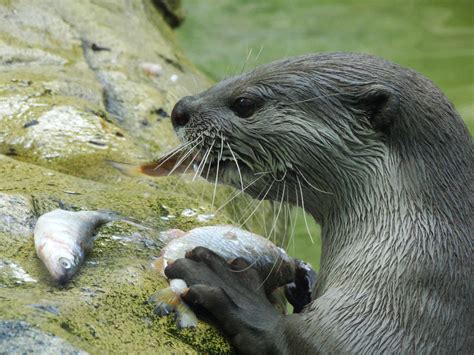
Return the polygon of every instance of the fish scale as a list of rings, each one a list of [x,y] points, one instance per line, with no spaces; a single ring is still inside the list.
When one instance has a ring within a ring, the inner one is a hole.
[[[84,260],[85,252],[92,248],[96,228],[106,223],[120,219],[116,213],[109,211],[83,211],[75,212],[58,209],[56,209],[41,216],[37,221],[34,232],[34,236],[35,248],[38,256],[43,262],[54,280],[63,283],[68,282],[78,269]]]
[[[205,227],[196,228],[181,236],[173,239],[163,248],[161,256],[163,257],[165,262],[172,261],[184,257],[186,252],[200,246],[209,248],[225,259],[228,260],[240,257],[244,258],[249,262],[265,268],[272,267],[277,260],[281,259],[289,261],[289,257],[284,250],[278,247],[268,240],[258,235],[233,226],[209,226]]]
[[[256,269],[265,284],[265,288],[271,293],[275,306],[282,312],[286,312],[286,302],[282,295],[278,293],[277,288],[294,279],[294,260],[287,255],[285,251],[261,236],[230,225],[198,227],[186,233],[176,229],[162,233],[162,240],[170,242],[162,249],[160,258],[152,265],[164,275],[164,270],[169,263],[185,256],[186,252],[190,251],[197,247],[205,247],[211,250],[229,262],[239,257],[247,261],[252,267]],[[171,279],[169,287],[160,290],[149,298],[149,302],[154,304],[155,313],[161,316],[175,312],[178,327],[191,327],[196,326],[198,321],[195,315],[181,299],[180,295],[187,287],[186,283],[179,279]]]

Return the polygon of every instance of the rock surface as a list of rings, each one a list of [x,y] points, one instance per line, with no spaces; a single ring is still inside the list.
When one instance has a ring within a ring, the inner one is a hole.
[[[244,211],[249,200],[243,197],[228,205],[225,211],[218,211],[211,204],[214,187],[202,182],[191,182],[189,178],[132,179],[121,175],[105,163],[105,159],[129,162],[146,161],[178,144],[167,115],[179,97],[204,89],[210,84],[183,56],[174,43],[174,36],[154,1],[83,1],[63,0],[54,2],[18,0],[0,0],[0,346],[2,352],[75,353],[86,352],[151,353],[227,353],[231,348],[214,328],[201,322],[197,329],[177,330],[172,317],[158,318],[153,315],[151,306],[146,303],[147,298],[167,282],[148,266],[162,246],[158,232],[170,228],[188,229],[201,225],[233,222],[233,211]],[[68,285],[61,287],[53,282],[34,252],[33,227],[39,215],[59,207],[72,210],[105,208],[136,219],[150,228],[134,227],[122,222],[111,223],[100,229],[92,251],[80,271]],[[232,190],[219,187],[216,199],[216,207],[224,202]]]
[[[0,321],[0,348],[2,349],[2,353],[16,353],[55,354],[85,354],[87,353],[72,346],[65,341],[57,337],[49,335],[33,327],[27,323],[19,321]]]

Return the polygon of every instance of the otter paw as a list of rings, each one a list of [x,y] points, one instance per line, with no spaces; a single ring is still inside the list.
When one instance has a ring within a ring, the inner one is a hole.
[[[317,274],[309,263],[296,259],[295,262],[295,280],[284,287],[285,294],[288,301],[294,308],[294,313],[299,313],[309,304],[310,304],[314,296],[314,290],[317,279]]]

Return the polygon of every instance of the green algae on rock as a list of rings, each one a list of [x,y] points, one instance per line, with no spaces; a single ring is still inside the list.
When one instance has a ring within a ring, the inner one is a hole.
[[[197,219],[181,217],[182,211],[190,208],[206,212],[212,209],[189,184],[173,179],[161,179],[155,182],[124,177],[104,163],[104,158],[130,162],[145,160],[177,144],[170,123],[161,112],[169,112],[175,100],[184,94],[190,83],[196,81],[203,89],[208,83],[185,61],[177,68],[179,54],[168,31],[163,37],[155,24],[163,21],[161,15],[146,2],[84,2],[62,1],[55,4],[0,1],[0,45],[0,154],[0,195],[0,314],[3,322],[12,322],[16,339],[43,339],[46,347],[63,343],[88,352],[157,352],[161,353],[230,352],[229,345],[208,325],[201,323],[191,336],[184,336],[165,320],[155,318],[145,299],[167,282],[147,266],[160,250],[159,231],[167,228],[202,225]],[[139,220],[149,228],[141,229],[119,222],[106,225],[97,235],[96,244],[79,273],[63,288],[54,283],[34,252],[32,230],[38,215],[59,207],[76,210],[106,208]],[[160,63],[163,70],[163,78],[149,78],[140,68],[140,62]],[[227,214],[219,214],[213,221],[230,222]],[[179,74],[178,83],[171,83],[169,77]],[[133,23],[134,30],[130,31],[123,23]],[[32,342],[33,350],[45,350]],[[12,340],[1,335],[1,343]],[[107,46],[111,51],[96,51]]]
[[[148,266],[163,246],[158,232],[171,228],[190,229],[202,225],[238,223],[237,215],[253,209],[248,197],[236,198],[224,208],[218,209],[231,195],[232,189],[218,186],[215,198],[213,185],[187,178],[168,177],[154,180],[125,177],[105,163],[105,159],[136,163],[149,160],[176,145],[177,141],[168,117],[173,105],[180,96],[204,89],[210,84],[183,55],[174,43],[174,34],[151,1],[58,1],[52,7],[50,2],[0,1],[0,151],[0,319],[22,336],[39,339],[46,333],[45,344],[68,343],[75,351],[133,353],[231,353],[229,345],[212,326],[201,321],[196,329],[178,330],[172,318],[157,319],[146,299],[166,284],[166,280]],[[141,222],[146,229],[120,222],[110,223],[99,230],[92,250],[81,269],[65,287],[55,284],[35,254],[33,242],[33,227],[38,216],[57,208],[76,210],[108,209]],[[143,63],[151,63],[158,69],[152,75],[143,70]],[[254,218],[245,223],[249,228],[258,219]],[[251,229],[262,234],[261,227]],[[263,213],[272,214],[271,207]]]

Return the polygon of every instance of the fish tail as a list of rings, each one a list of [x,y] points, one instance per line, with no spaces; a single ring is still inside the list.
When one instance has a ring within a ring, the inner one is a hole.
[[[126,217],[122,215],[118,212],[108,209],[98,209],[97,212],[98,212],[103,216],[104,220],[107,224],[107,222],[121,221],[128,224],[138,228],[148,230],[153,230],[150,227],[143,225],[141,221],[132,217]]]
[[[107,163],[118,170],[122,173],[127,176],[134,177],[146,175],[149,176],[163,176],[165,175],[161,169],[157,169],[160,163],[156,162],[152,162],[139,165],[130,164],[126,163],[122,163],[109,160],[106,160]]]
[[[117,221],[123,219],[123,217],[119,214],[121,213],[112,210],[106,209],[98,209],[97,212],[103,217],[104,221],[104,222],[108,222]]]
[[[194,313],[181,299],[180,295],[173,291],[170,286],[160,290],[148,298],[148,302],[153,305],[155,314],[159,316],[165,316],[175,312],[176,315],[176,322],[179,328],[193,327],[197,326],[198,320]]]
[[[152,261],[151,266],[152,269],[157,271],[163,275],[165,278],[166,276],[164,273],[165,265],[165,261],[163,257],[161,256]]]
[[[193,311],[182,301],[181,297],[180,296],[180,301],[176,307],[176,319],[177,325],[181,328],[196,327],[198,323],[198,321],[197,317]]]

